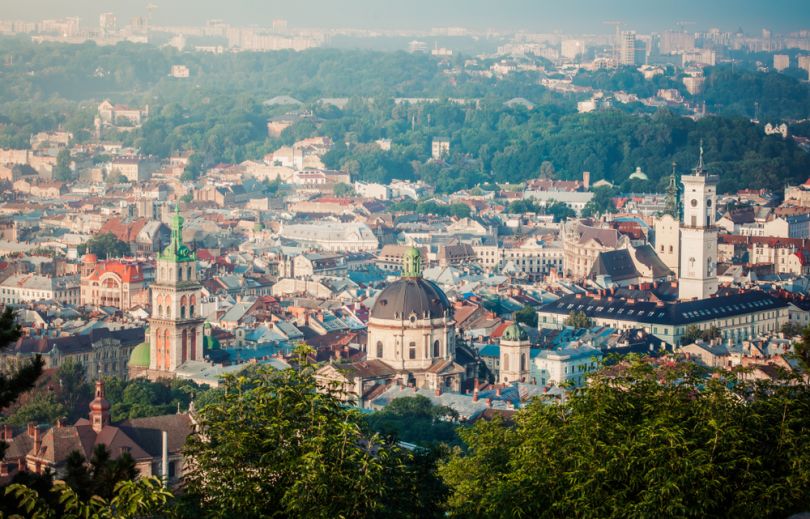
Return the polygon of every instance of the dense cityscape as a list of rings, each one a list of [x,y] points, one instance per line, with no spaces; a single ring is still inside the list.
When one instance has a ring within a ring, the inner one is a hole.
[[[216,18],[199,25],[161,19],[161,6],[148,4],[134,17],[100,9],[96,18],[40,16],[0,21],[0,517],[804,517],[810,509],[810,29],[718,28],[712,20],[677,20],[654,31],[638,30],[621,10],[596,33],[443,27],[416,29],[314,27],[280,18],[247,26]],[[810,10],[799,8],[792,18],[810,28]]]

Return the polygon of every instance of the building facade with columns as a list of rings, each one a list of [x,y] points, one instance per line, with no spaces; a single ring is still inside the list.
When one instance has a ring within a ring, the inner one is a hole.
[[[464,381],[473,377],[477,361],[467,347],[459,348],[456,341],[456,326],[452,307],[443,291],[434,283],[422,278],[422,258],[419,249],[410,247],[403,256],[402,277],[379,293],[370,311],[366,360],[349,364],[330,364],[319,369],[315,376],[322,388],[333,387],[340,392],[342,398],[362,404],[374,390],[393,383],[438,391],[461,392]]]

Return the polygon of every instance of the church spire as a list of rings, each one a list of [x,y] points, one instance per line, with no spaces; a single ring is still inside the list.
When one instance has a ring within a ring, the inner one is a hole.
[[[163,251],[161,255],[161,259],[178,262],[196,261],[195,255],[183,242],[183,230],[184,218],[180,215],[179,202],[175,207],[175,213],[172,218],[171,229],[171,237],[169,245]]]
[[[672,165],[672,172],[670,176],[669,184],[666,191],[666,206],[665,213],[669,214],[678,220],[680,217],[680,209],[679,190],[677,184],[676,164],[673,160]]]

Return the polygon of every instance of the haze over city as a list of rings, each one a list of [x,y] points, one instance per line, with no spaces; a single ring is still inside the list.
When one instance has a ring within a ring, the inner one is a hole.
[[[201,24],[210,19],[220,19],[235,25],[269,25],[273,19],[284,18],[296,27],[387,29],[426,29],[443,26],[458,26],[476,29],[525,30],[537,32],[558,31],[573,33],[609,33],[602,21],[619,19],[641,31],[662,30],[675,27],[675,22],[685,20],[695,22],[697,29],[716,27],[726,30],[735,30],[740,27],[754,32],[764,27],[776,31],[792,31],[806,27],[810,9],[806,1],[800,0],[665,0],[661,1],[629,0],[572,0],[568,1],[542,0],[412,0],[408,2],[393,2],[374,0],[297,0],[233,0],[225,8],[220,0],[169,0],[156,3],[154,24]],[[122,19],[145,15],[147,2],[134,2],[130,0],[33,0],[22,2],[6,0],[0,15],[5,18],[39,19],[78,15],[85,22],[95,20],[101,12],[114,12]]]
[[[554,1],[210,0],[0,0],[0,416],[0,517],[433,519],[615,517],[810,518],[810,7],[807,0]]]

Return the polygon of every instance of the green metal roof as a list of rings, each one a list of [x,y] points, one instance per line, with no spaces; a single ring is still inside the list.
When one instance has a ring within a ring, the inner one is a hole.
[[[131,367],[139,367],[148,368],[150,365],[150,344],[147,340],[134,348],[130,356],[128,365]]]

